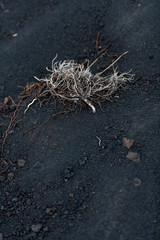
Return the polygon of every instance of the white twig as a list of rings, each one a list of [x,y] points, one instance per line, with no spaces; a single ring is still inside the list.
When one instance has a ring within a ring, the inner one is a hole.
[[[24,112],[24,114],[27,112],[30,107],[30,106],[38,99],[34,98],[31,103],[30,102]]]
[[[101,146],[101,140],[97,135],[96,137],[99,141],[99,146]]]

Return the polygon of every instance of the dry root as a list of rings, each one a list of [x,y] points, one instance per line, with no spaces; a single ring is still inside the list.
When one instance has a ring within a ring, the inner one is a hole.
[[[35,78],[40,82],[26,86],[23,97],[24,98],[32,94],[32,101],[27,107],[26,112],[29,108],[36,100],[49,95],[55,98],[58,98],[65,101],[73,102],[77,104],[86,103],[92,110],[94,114],[96,111],[94,103],[99,103],[108,99],[112,96],[115,92],[120,87],[127,81],[131,81],[133,78],[132,74],[126,72],[119,74],[115,68],[112,74],[105,76],[100,76],[107,70],[117,62],[124,53],[113,63],[103,71],[97,74],[93,74],[90,69],[93,64],[86,68],[83,64],[76,64],[74,60],[68,61],[68,60],[57,62],[53,58],[52,65],[52,69],[47,69],[50,73],[44,78],[40,79],[36,77]]]

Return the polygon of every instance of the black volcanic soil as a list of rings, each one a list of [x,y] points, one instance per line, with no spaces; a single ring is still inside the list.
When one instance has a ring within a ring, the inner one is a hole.
[[[19,114],[14,125],[10,130],[1,157],[7,161],[8,165],[4,161],[0,161],[0,240],[27,240],[32,239],[61,240],[158,240],[160,234],[159,203],[160,185],[159,187],[160,133],[160,5],[159,0],[146,0],[136,1],[126,0],[102,1],[90,0],[42,0],[36,1],[17,0],[13,1],[5,0],[0,4],[0,98],[2,103],[5,97],[11,96],[17,102],[17,98],[21,91],[19,87],[35,81],[34,76],[41,77],[47,74],[45,67],[50,66],[53,58],[58,52],[58,60],[72,59],[82,63],[87,57],[92,62],[97,56],[99,49],[95,45],[98,32],[101,32],[100,40],[104,47],[110,42],[112,43],[109,53],[119,54],[129,51],[118,63],[119,72],[132,70],[136,77],[143,75],[135,84],[128,83],[113,96],[112,100],[102,104],[103,112],[97,105],[97,111],[94,115],[89,108],[76,111],[53,120],[50,117],[60,110],[61,106],[57,108],[52,104],[45,105],[40,109],[37,104],[33,105],[25,115],[23,113],[25,106],[19,109]],[[1,109],[0,122],[1,145],[3,140],[3,134],[9,125],[9,119],[3,114],[12,115],[15,107],[8,105]],[[99,60],[101,62],[92,69],[98,71],[106,66],[112,60],[106,57]],[[123,145],[123,137],[134,140],[133,146],[129,149]],[[129,152],[139,153],[138,157],[131,160],[126,157]]]

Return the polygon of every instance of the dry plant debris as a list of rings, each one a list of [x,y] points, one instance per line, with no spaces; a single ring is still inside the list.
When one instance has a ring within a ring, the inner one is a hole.
[[[3,152],[7,137],[10,130],[13,126],[18,115],[19,109],[22,103],[26,99],[30,99],[30,102],[24,112],[24,115],[35,101],[39,101],[41,107],[44,102],[49,102],[52,98],[57,100],[65,106],[65,110],[57,113],[51,117],[54,119],[66,113],[71,112],[75,109],[76,105],[83,107],[88,105],[92,110],[93,113],[96,113],[95,104],[99,104],[104,101],[110,99],[111,97],[117,90],[120,87],[127,81],[132,81],[134,75],[129,72],[125,72],[120,74],[118,73],[116,68],[113,68],[113,73],[105,76],[104,77],[104,73],[109,69],[114,66],[117,61],[128,52],[126,52],[121,55],[113,62],[101,72],[93,74],[90,68],[100,59],[98,58],[93,62],[89,65],[89,60],[86,68],[86,61],[82,64],[78,64],[73,60],[69,60],[59,61],[55,62],[57,56],[53,59],[52,64],[52,69],[45,68],[50,72],[45,78],[40,79],[35,77],[38,82],[32,83],[25,86],[23,91],[19,97],[20,101],[16,104],[11,97],[4,99],[4,103],[0,103],[0,109],[3,109],[7,105],[10,98],[15,109],[13,115],[9,116],[3,113],[2,114],[10,119],[10,122],[7,129],[3,135],[3,140],[1,150],[2,154]],[[32,130],[29,128],[24,134]],[[108,45],[104,50],[106,51],[110,45]],[[104,52],[103,50],[99,56]],[[4,157],[0,159],[3,161]],[[69,107],[71,102],[71,108]]]
[[[114,62],[101,72],[94,74],[92,73],[91,68],[98,60],[98,58],[90,65],[86,67],[82,64],[78,64],[73,60],[66,60],[58,62],[54,62],[57,56],[53,59],[52,64],[52,69],[45,68],[50,72],[45,78],[38,79],[40,78],[35,77],[38,82],[29,84],[26,86],[20,98],[24,99],[28,97],[32,97],[32,99],[25,110],[24,113],[28,112],[27,111],[33,103],[43,97],[44,101],[49,99],[49,97],[57,98],[62,101],[72,102],[73,104],[88,105],[92,109],[93,113],[97,112],[94,105],[97,103],[99,104],[104,101],[109,99],[117,90],[120,87],[127,81],[133,80],[133,74],[126,72],[119,74],[116,69],[113,69],[113,73],[109,75],[101,76],[118,61],[121,57],[127,53],[126,51],[114,61]]]

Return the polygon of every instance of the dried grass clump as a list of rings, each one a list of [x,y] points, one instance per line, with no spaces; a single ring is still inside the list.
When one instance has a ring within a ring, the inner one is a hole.
[[[53,59],[52,64],[52,70],[47,69],[50,73],[44,78],[40,79],[35,77],[39,82],[39,86],[41,86],[37,95],[37,92],[32,102],[28,106],[26,110],[30,107],[30,105],[34,103],[38,98],[46,96],[49,94],[53,97],[56,97],[62,100],[72,102],[79,104],[85,104],[89,105],[94,113],[96,112],[94,105],[95,103],[99,103],[108,99],[112,96],[115,92],[120,87],[127,81],[131,81],[133,79],[133,75],[126,72],[119,74],[115,68],[112,74],[105,76],[100,76],[107,70],[122,56],[122,54],[118,59],[103,71],[94,75],[91,71],[92,64],[86,68],[83,64],[78,64],[74,62],[76,61],[70,60],[66,60],[58,62],[54,62],[56,58]]]

